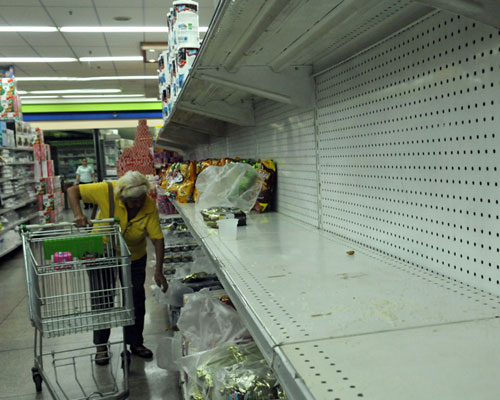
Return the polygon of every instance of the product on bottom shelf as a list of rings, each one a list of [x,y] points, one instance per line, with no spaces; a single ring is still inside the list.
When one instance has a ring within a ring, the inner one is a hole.
[[[253,209],[261,213],[267,211],[271,206],[276,185],[276,179],[277,175],[275,163],[271,160],[267,160],[263,161],[260,161],[253,166],[257,169],[263,181],[262,187],[255,204]]]
[[[186,303],[181,312],[178,325],[182,340],[183,351],[182,357],[174,356],[175,361],[186,375],[188,398],[203,400],[249,399],[262,400],[285,398],[283,393],[272,370],[267,364],[257,347],[249,335],[241,319],[234,308],[223,303],[219,298],[219,291],[215,292],[204,289],[201,292],[185,295]],[[171,355],[177,352],[173,346],[178,345],[178,340],[174,339],[169,342],[172,347],[168,350]]]

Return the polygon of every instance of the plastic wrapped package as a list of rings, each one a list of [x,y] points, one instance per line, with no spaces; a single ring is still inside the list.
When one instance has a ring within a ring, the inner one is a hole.
[[[182,356],[182,346],[181,342],[182,340],[181,335],[177,334],[172,337],[167,335],[159,340],[156,352],[156,358],[158,367],[166,370],[173,371],[179,371],[180,368],[178,364]]]
[[[166,304],[176,307],[183,307],[183,298],[184,294],[191,293],[195,291],[184,284],[183,284],[181,280],[175,279],[169,280],[169,286],[166,295]]]
[[[260,192],[262,185],[262,180],[257,171],[248,164],[238,163],[232,163],[221,167],[211,166],[202,171],[198,177],[196,183],[196,187],[200,193],[197,204],[197,208],[201,210],[213,207],[227,207],[238,208],[248,213],[253,207]]]
[[[187,374],[189,378],[188,394],[194,399],[225,400],[229,398],[236,398],[262,400],[284,398],[282,392],[277,386],[277,381],[272,371],[267,365],[260,352],[254,342],[244,344],[232,345],[226,344],[207,351],[191,354],[182,358],[177,362]]]
[[[212,297],[207,289],[202,290],[190,296],[190,299],[182,309],[180,317],[177,324],[180,331],[193,347],[198,351],[202,351],[213,348],[223,344],[234,343],[242,338],[249,336],[248,332],[239,316],[235,310]]]

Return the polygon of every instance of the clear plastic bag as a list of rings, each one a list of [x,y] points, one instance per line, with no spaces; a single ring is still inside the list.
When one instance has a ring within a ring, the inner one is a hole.
[[[195,291],[189,287],[181,282],[181,281],[177,279],[173,279],[169,281],[169,286],[166,295],[166,304],[176,307],[183,307],[183,298],[184,294],[192,293]]]
[[[180,369],[178,362],[182,358],[181,336],[178,334],[172,337],[168,336],[162,337],[158,342],[156,353],[156,358],[158,367],[170,371],[179,371]]]
[[[200,193],[197,204],[198,209],[201,210],[213,207],[230,207],[240,209],[248,213],[252,209],[260,192],[263,182],[257,171],[248,164],[240,163],[233,163],[223,166],[211,166],[202,171],[198,177],[196,183],[196,187]]]
[[[240,339],[249,335],[240,317],[234,309],[224,304],[217,299],[211,296],[210,291],[206,289],[202,290],[192,295],[187,303],[182,309],[177,325],[182,334],[198,352],[217,347],[222,344],[233,343]]]

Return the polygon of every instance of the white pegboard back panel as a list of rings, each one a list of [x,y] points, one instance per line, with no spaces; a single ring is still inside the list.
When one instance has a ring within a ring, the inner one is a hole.
[[[496,107],[500,104],[499,73],[499,31],[463,17],[441,12],[425,19],[380,44],[317,78],[318,106],[318,150],[322,208],[321,213],[322,229],[354,240],[419,266],[425,267],[496,294],[500,294],[499,197],[497,162],[500,147]]]
[[[314,226],[318,227],[318,189],[315,134],[314,129],[314,110],[303,110],[267,101],[256,103],[255,110],[256,126],[251,128],[239,127],[233,127],[226,138],[213,138],[207,146],[200,146],[193,152],[198,158],[217,157],[236,157],[258,159],[271,159],[276,162],[278,171],[277,200],[277,207],[279,212]]]

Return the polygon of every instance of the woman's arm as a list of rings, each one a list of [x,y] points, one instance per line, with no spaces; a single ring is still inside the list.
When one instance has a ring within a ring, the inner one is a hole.
[[[74,185],[78,185],[80,177],[81,176],[77,173],[75,178]]]
[[[163,273],[164,247],[164,239],[151,239],[155,248],[156,260],[155,272],[154,276],[156,284],[160,287],[162,287],[163,292],[166,292],[168,288],[168,284],[166,279]]]
[[[67,192],[68,198],[69,203],[74,215],[74,222],[79,226],[83,227],[92,225],[92,224],[82,211],[80,203],[81,197],[79,185],[69,188]]]

